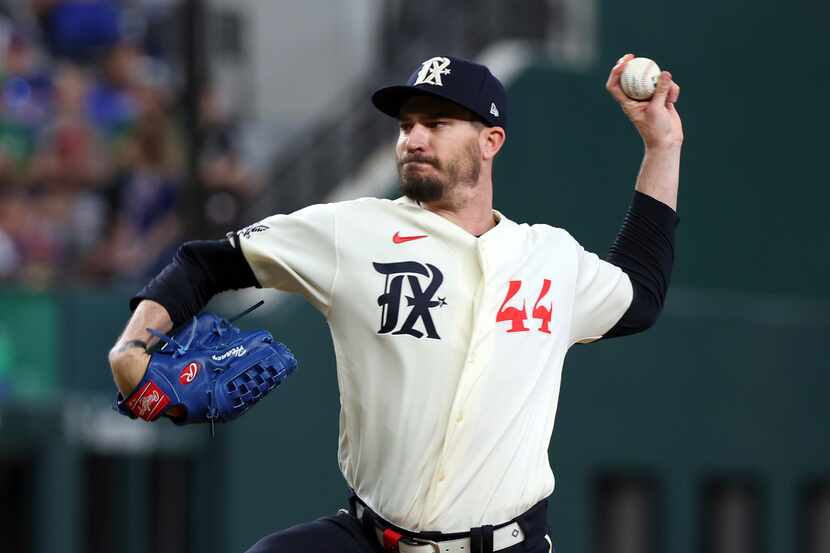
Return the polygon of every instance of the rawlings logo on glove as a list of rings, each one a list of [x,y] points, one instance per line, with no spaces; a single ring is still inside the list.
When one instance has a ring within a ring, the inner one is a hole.
[[[194,380],[198,373],[199,369],[199,364],[195,361],[186,365],[182,371],[179,376],[179,380],[182,385],[185,385],[190,383]]]
[[[221,355],[215,355],[211,358],[216,361],[221,361],[230,357],[241,357],[245,355],[246,351],[244,346],[238,346],[234,348]]]
[[[169,417],[175,424],[227,422],[241,415],[266,395],[296,369],[297,363],[290,351],[264,330],[244,332],[230,323],[263,303],[260,303],[230,321],[210,313],[203,313],[172,337],[148,328],[151,333],[164,342],[164,347],[152,354],[145,375],[130,395],[124,399],[119,393],[115,410],[129,417],[153,421],[176,406],[183,406],[185,414],[182,418]]]

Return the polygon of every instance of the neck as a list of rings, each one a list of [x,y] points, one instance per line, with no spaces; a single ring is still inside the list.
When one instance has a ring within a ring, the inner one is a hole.
[[[476,187],[464,188],[460,190],[450,198],[440,200],[436,202],[422,203],[423,207],[449,220],[474,236],[480,236],[491,229],[497,224],[493,210],[492,182],[480,182]]]

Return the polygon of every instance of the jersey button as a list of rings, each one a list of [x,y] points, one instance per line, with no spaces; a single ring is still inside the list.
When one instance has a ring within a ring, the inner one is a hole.
[[[456,419],[456,423],[459,424],[463,421],[464,417],[464,416],[463,412],[461,412],[457,415]]]

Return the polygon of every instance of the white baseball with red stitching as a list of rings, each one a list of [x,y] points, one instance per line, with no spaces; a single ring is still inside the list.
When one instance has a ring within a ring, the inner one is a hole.
[[[640,57],[633,59],[627,63],[621,76],[621,87],[624,93],[629,97],[636,100],[648,100],[653,96],[661,71],[658,65],[652,59]]]

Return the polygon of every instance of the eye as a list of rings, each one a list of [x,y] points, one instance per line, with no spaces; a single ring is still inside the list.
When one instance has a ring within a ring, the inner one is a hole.
[[[411,129],[413,125],[411,122],[407,121],[401,121],[399,125],[400,131],[404,133],[408,133]]]
[[[427,126],[434,129],[441,128],[448,126],[448,122],[444,120],[435,120],[427,123],[426,126]]]

